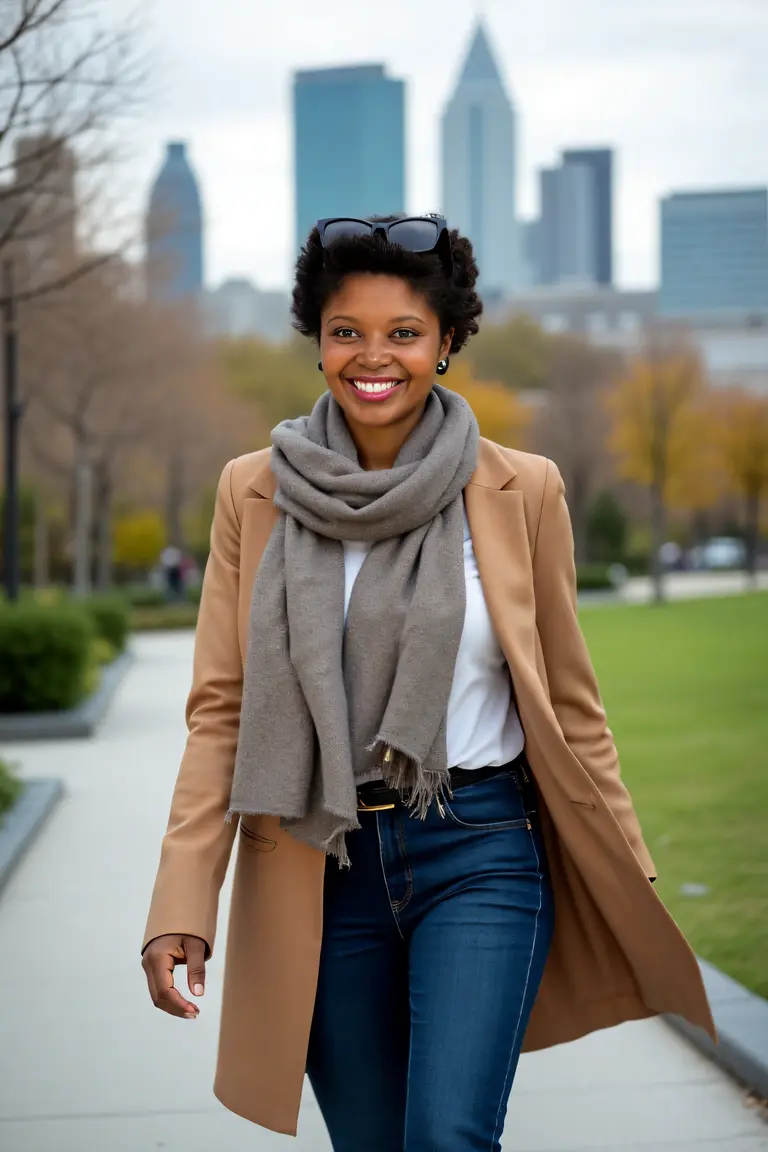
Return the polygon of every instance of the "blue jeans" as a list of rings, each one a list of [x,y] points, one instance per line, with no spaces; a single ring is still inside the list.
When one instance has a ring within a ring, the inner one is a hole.
[[[347,836],[351,869],[342,870],[330,859],[326,871],[323,944],[307,1071],[336,1152],[497,1152],[525,1029],[543,972],[553,929],[554,907],[531,786],[510,771],[456,790],[442,815],[434,802],[425,821],[412,818],[404,808],[360,815],[362,829]]]

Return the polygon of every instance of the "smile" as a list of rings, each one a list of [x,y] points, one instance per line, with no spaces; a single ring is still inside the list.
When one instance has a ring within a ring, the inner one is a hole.
[[[384,400],[406,382],[401,379],[379,379],[375,380],[362,378],[355,378],[347,381],[361,398],[368,400]]]

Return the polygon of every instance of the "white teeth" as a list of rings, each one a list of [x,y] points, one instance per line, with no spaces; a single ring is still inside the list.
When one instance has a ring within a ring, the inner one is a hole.
[[[376,382],[365,382],[354,379],[353,384],[358,390],[368,393],[380,393],[392,390],[400,381]]]

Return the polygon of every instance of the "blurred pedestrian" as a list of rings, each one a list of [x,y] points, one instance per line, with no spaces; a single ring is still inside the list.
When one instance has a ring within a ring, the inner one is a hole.
[[[293,307],[297,329],[318,342],[327,389],[308,417],[284,422],[273,431],[272,448],[231,461],[219,485],[198,627],[187,745],[176,788],[144,942],[144,964],[154,1004],[179,1018],[195,1019],[216,929],[218,895],[236,833],[239,845],[230,919],[216,1094],[229,1109],[278,1132],[295,1133],[306,1070],[337,1152],[497,1152],[520,1050],[546,1047],[630,1019],[671,1011],[711,1030],[712,1021],[695,958],[650,884],[655,872],[625,787],[577,616],[572,534],[560,474],[552,462],[481,439],[468,403],[442,384],[454,356],[478,329],[477,269],[470,243],[438,217],[319,221],[298,260]],[[186,962],[191,1001],[174,984],[174,968]]]
[[[183,574],[182,570],[183,556],[180,549],[169,544],[163,550],[160,557],[161,568],[163,572],[166,594],[167,598],[172,601],[177,601],[181,598],[183,591]]]

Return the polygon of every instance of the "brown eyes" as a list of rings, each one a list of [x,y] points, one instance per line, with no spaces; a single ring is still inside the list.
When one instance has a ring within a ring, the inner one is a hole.
[[[342,339],[348,339],[360,336],[357,331],[348,327],[341,327],[333,331],[333,336]],[[392,336],[400,340],[418,337],[419,333],[412,329],[408,328],[399,328],[393,331]]]

